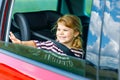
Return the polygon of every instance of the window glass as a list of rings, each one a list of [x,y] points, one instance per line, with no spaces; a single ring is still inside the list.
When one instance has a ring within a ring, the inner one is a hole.
[[[89,63],[92,67],[93,70],[92,70],[88,72],[92,74],[92,75],[88,75],[88,76],[93,78],[93,75],[94,75],[94,80],[95,79],[98,77],[96,76],[95,75],[99,75],[99,71],[98,73],[99,69],[99,64],[100,66],[99,62],[100,58],[99,60],[100,55],[99,57],[100,53],[99,51],[100,49],[100,42],[101,36],[102,22],[103,15],[104,9],[104,0],[100,1],[101,0],[93,0],[92,10],[91,13],[90,22],[88,35],[87,46],[86,55],[86,59],[91,63]],[[100,4],[95,4],[98,3]],[[94,69],[94,73],[93,72]]]
[[[102,21],[101,20],[103,16],[102,12],[104,11],[104,5],[103,6],[102,3],[103,5],[104,3],[104,1],[102,1],[101,0],[101,5],[100,4],[99,7],[103,7],[100,9],[96,7],[98,7],[98,5],[95,4],[95,0],[93,2],[93,5],[91,13],[90,23],[88,35],[87,49],[87,53],[85,54],[87,54],[86,59],[92,62],[93,64],[98,65],[98,61],[99,57],[98,59],[99,55],[100,43],[100,39],[101,35],[100,37],[101,33]]]
[[[15,0],[14,9],[13,8],[13,13],[18,12],[31,12],[35,11],[48,10],[57,10],[57,0],[50,0],[52,1],[46,0],[28,0],[30,1],[26,0]]]
[[[119,66],[119,50],[120,44],[119,46],[120,37],[119,39],[120,29],[120,18],[118,16],[120,15],[119,10],[120,12],[120,6],[119,8],[120,1],[116,0],[112,1],[113,0],[106,0],[105,4],[104,19],[103,25],[102,36],[101,44],[100,55],[100,68],[101,70],[99,71],[104,71],[109,72],[105,74],[108,76],[106,77],[111,78],[115,80],[118,80],[118,73],[117,73]],[[102,72],[100,73],[101,77],[100,78],[102,79],[104,77],[102,73]],[[114,76],[109,75],[110,73],[114,74]],[[109,2],[109,6],[108,4]]]
[[[101,62],[101,67],[102,65],[116,69],[118,68],[118,62],[119,58],[118,60],[119,52],[118,52],[119,50],[119,35],[120,31],[119,33],[120,27],[120,19],[116,16],[119,16],[120,15],[119,11],[120,9],[118,5],[116,4],[120,3],[120,1],[106,1],[106,5],[104,15],[104,21],[102,34],[101,49],[101,59],[102,57]],[[111,61],[111,63],[106,62],[108,61]],[[110,3],[110,5],[107,5],[107,3]],[[110,9],[113,8],[112,10]],[[114,24],[115,26],[112,25]],[[103,60],[105,61],[102,61]]]
[[[118,78],[120,74],[118,76],[118,68],[120,68],[119,60],[120,60],[119,54],[120,44],[119,46],[120,38],[119,36],[120,32],[120,17],[119,19],[120,12],[119,14],[120,8],[118,4],[120,4],[120,1],[116,0],[93,0],[93,4],[92,8],[90,24],[88,37],[87,48],[86,54],[86,58],[89,62],[89,64],[91,64],[93,70],[92,70],[88,72],[93,74],[92,75],[88,75],[89,77],[93,77],[91,76],[96,75],[95,79],[101,79],[99,80],[107,79],[118,80]],[[94,69],[94,74],[93,72]],[[88,71],[87,69],[86,71]],[[113,75],[110,75],[111,74]]]

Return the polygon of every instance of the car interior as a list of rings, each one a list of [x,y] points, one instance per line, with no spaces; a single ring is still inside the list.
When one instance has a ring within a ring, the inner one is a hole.
[[[62,16],[62,14],[58,12],[50,10],[46,10],[44,11],[31,12],[21,13],[15,13],[14,15],[14,19],[12,23],[14,27],[19,29],[20,31],[21,38],[19,39],[24,40],[26,40],[37,39],[41,41],[49,40],[51,39],[55,39],[55,37],[54,33],[52,33],[51,29],[52,29],[55,24],[55,23],[60,16]]]
[[[86,52],[86,48],[87,36],[89,24],[90,19],[89,16],[85,15],[86,14],[81,15],[77,14],[80,12],[76,12],[75,9],[82,7],[83,7],[83,5],[77,6],[71,6],[73,5],[77,5],[79,4],[75,3],[71,0],[65,1],[67,0],[60,0],[62,1],[58,1],[58,7],[56,11],[54,10],[45,10],[30,12],[17,12],[13,14],[13,17],[11,26],[11,30],[15,35],[18,39],[26,41],[24,40],[34,40],[36,39],[41,41],[52,40],[50,39],[55,40],[55,31],[51,31],[51,30],[55,24],[58,18],[63,15],[67,13],[68,14],[73,14],[78,16],[81,20],[83,27],[82,33],[83,45],[84,52]],[[62,6],[63,6],[66,5],[66,7],[68,11],[69,12],[62,12]],[[80,1],[81,0],[77,1],[80,2]],[[85,56],[84,57],[85,59]]]

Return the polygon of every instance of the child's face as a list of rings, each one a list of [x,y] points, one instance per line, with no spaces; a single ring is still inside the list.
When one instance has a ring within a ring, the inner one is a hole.
[[[58,25],[56,35],[58,41],[63,44],[71,44],[74,39],[79,33],[74,31],[73,29],[67,27],[62,23],[58,23]]]

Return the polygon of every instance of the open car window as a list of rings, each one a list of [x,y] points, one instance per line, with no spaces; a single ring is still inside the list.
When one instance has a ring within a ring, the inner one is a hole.
[[[14,4],[13,12],[12,13],[11,30],[15,35],[18,39],[25,40],[32,40],[36,39],[40,41],[44,41],[50,39],[55,39],[55,35],[53,31],[52,33],[51,30],[59,16],[66,14],[72,14],[78,16],[81,20],[83,27],[82,33],[83,33],[82,37],[83,41],[83,46],[84,52],[86,52],[87,38],[88,31],[90,19],[90,15],[91,11],[92,0],[87,1],[85,0],[77,0],[76,2],[72,0],[66,1],[68,0],[64,0],[58,1],[60,0],[54,0],[51,2],[50,2],[47,0],[31,0],[28,5],[27,1],[23,0],[16,0]],[[47,12],[43,15],[40,15],[41,13],[42,12]],[[34,7],[31,8],[31,3]],[[79,3],[83,3],[84,4],[79,5]],[[21,6],[21,8],[18,7]],[[42,4],[45,3],[44,5]],[[84,58],[85,60],[85,55]],[[45,5],[47,6],[44,6]],[[35,7],[36,6],[38,7]]]

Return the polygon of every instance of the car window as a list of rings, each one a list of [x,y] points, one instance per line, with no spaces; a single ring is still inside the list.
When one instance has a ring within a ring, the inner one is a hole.
[[[119,62],[120,58],[117,56],[120,56],[119,51],[120,51],[119,48],[120,50],[119,46],[120,48],[119,42],[120,44],[120,38],[118,38],[120,33],[118,30],[120,30],[120,18],[117,17],[120,15],[119,11],[120,9],[120,7],[117,5],[120,4],[120,1],[115,0],[117,1],[113,2],[115,1],[106,1],[107,3],[104,5],[106,5],[105,8],[104,17],[103,30],[102,28],[101,39],[102,37],[101,41],[100,56],[100,71],[107,71],[111,73],[112,73],[118,77],[113,77],[112,78],[116,79],[120,78],[117,76],[119,76],[117,70],[118,72],[120,64],[120,60]],[[110,4],[110,8],[112,8],[112,10],[107,7],[109,7],[107,4],[109,2],[111,3]],[[103,76],[102,73],[100,73],[102,79]],[[109,75],[109,74],[106,75],[109,77],[112,77],[110,76]],[[114,26],[110,24],[114,24],[116,26]],[[109,22],[108,20],[109,18]]]
[[[76,15],[81,19],[83,27],[83,35],[84,39],[83,37],[84,44],[83,42],[84,48],[86,48],[87,35],[89,24],[90,14],[91,12],[92,0],[87,1],[85,0],[77,0],[76,2],[72,0],[68,1],[64,0],[61,0],[61,2],[57,0],[53,0],[52,2],[49,2],[49,0],[30,0],[29,3],[25,0],[16,0],[14,4],[13,10],[12,14],[13,14],[13,22],[11,27],[11,31],[16,33],[14,34],[18,37],[17,38],[21,39],[20,38],[21,32],[22,31],[16,28],[20,27],[18,26],[19,24],[22,25],[21,23],[17,24],[14,23],[18,21],[20,22],[20,20],[16,20],[20,18],[18,17],[19,18],[14,18],[15,15],[14,14],[17,13],[21,13],[38,12],[46,10],[50,10],[57,11],[63,14],[72,14]],[[24,22],[24,23],[29,24],[28,26],[32,27],[41,26],[35,23],[39,22],[38,21],[39,20],[37,19],[38,17],[35,19],[38,20],[37,21],[33,20],[35,21],[31,21],[36,18],[33,18],[32,18],[33,16],[31,17],[30,15],[31,19],[32,20],[28,20],[28,23]],[[47,34],[47,38],[48,36],[49,38],[49,34],[51,36],[51,34],[48,33],[48,35],[47,33],[48,29],[47,30],[42,31],[44,30],[36,31],[37,32],[42,33],[46,36],[45,34]],[[31,39],[35,39],[42,40],[38,37],[36,38],[35,36],[34,38],[34,34],[31,38]],[[49,21],[47,26],[51,25],[50,24],[50,23]],[[47,22],[42,22],[42,24],[46,23]],[[35,7],[31,7],[31,3],[33,6]],[[79,3],[84,3],[80,5],[79,4]],[[58,7],[60,8],[60,11],[57,10],[59,10]],[[43,17],[45,16],[42,16],[42,19],[44,19]],[[72,5],[71,7],[68,5]],[[34,31],[33,29],[31,32]],[[70,12],[73,11],[73,13]],[[47,32],[45,33],[44,33],[45,31]],[[51,17],[53,16],[52,14]],[[49,30],[50,32],[50,27]],[[44,6],[43,4],[44,2]],[[23,17],[22,19],[24,19]],[[54,26],[53,24],[52,26]],[[69,12],[66,12],[67,11]],[[31,23],[32,22],[34,23]],[[24,30],[24,27],[23,28]],[[36,34],[35,35],[36,37]]]
[[[77,1],[71,0],[67,1],[67,0],[33,0],[15,0],[12,12],[12,17],[10,23],[11,21],[11,26],[8,26],[11,28],[10,31],[14,32],[16,37],[20,38],[21,37],[20,28],[14,21],[14,14],[17,13],[24,13],[35,12],[47,10],[57,11],[63,14],[72,14],[76,15],[81,18],[82,15],[82,21],[84,26],[83,26],[85,33],[84,32],[85,36],[86,34],[84,44],[85,42],[87,46],[87,34],[89,26],[89,21],[91,13],[92,0],[75,0]],[[3,50],[7,50],[7,51],[17,55],[34,61],[39,63],[43,63],[48,65],[62,70],[67,71],[74,74],[81,76],[86,76],[86,60],[80,59],[73,57],[67,56],[63,56],[55,53],[40,49],[40,50],[35,48],[21,45],[11,43],[10,39],[9,42],[4,42],[0,41],[0,48]],[[70,8],[70,4],[68,2],[70,1],[72,3],[71,6],[73,8]],[[34,37],[34,38],[31,39],[37,39],[40,37]],[[48,36],[48,33],[46,30],[44,30],[47,34]],[[73,13],[71,13],[71,10],[73,10]],[[7,36],[2,36],[5,37],[10,38]],[[33,33],[32,31],[29,33]],[[78,4],[81,3],[81,5]],[[31,64],[35,65],[32,63],[31,63]],[[53,19],[52,17],[51,20]],[[28,23],[30,22],[29,20]],[[43,31],[38,31],[41,32]],[[60,11],[59,9],[60,7]],[[32,15],[31,17],[33,17]],[[42,17],[44,17],[43,15]],[[34,25],[33,27],[35,27]],[[48,30],[50,30],[49,28]],[[33,35],[31,36],[33,37]]]
[[[90,61],[88,62],[90,63],[87,63],[91,65],[93,70],[94,70],[94,74],[91,69],[90,71],[88,66],[87,70],[88,68],[87,72],[89,70],[88,74],[89,73],[93,74],[91,75],[89,75],[87,76],[94,78],[92,79],[97,79],[97,77],[95,76],[92,75],[96,75],[96,74],[99,75],[99,67],[98,69],[99,65],[99,53],[100,45],[101,31],[102,27],[101,29],[102,25],[102,22],[98,20],[102,19],[100,17],[104,17],[103,16],[103,14],[101,14],[99,18],[98,16],[97,18],[98,14],[105,12],[104,11],[103,7],[101,8],[103,9],[98,10],[100,9],[96,9],[96,6],[94,2],[96,1],[94,0],[93,3],[91,14],[90,22],[88,34],[87,45],[87,46],[86,50],[87,48],[86,53],[86,60]],[[101,1],[101,4],[105,4],[104,3],[104,1]],[[102,6],[104,5],[100,5]]]

